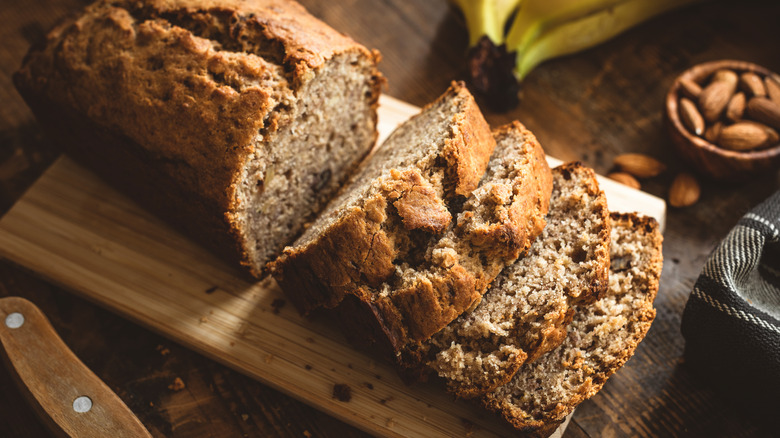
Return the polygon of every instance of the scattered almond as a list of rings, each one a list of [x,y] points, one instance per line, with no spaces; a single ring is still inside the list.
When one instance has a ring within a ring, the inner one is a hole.
[[[756,97],[749,100],[747,107],[747,112],[751,119],[755,120],[776,129],[780,129],[780,105],[764,97]]]
[[[643,154],[633,153],[618,155],[614,161],[615,165],[625,172],[639,178],[649,178],[657,176],[665,170],[666,166],[662,163],[654,158]]]
[[[701,86],[691,79],[686,77],[679,80],[680,85],[680,89],[685,96],[691,99],[697,100],[702,90]]]
[[[758,96],[766,96],[766,89],[763,80],[756,73],[750,72],[743,72],[739,77],[739,86],[747,95],[751,97]]]
[[[683,124],[692,132],[696,135],[701,135],[704,133],[705,123],[694,102],[687,98],[682,98],[680,101],[680,114]]]
[[[607,177],[622,184],[627,186],[638,190],[641,189],[641,185],[638,180],[628,173],[624,172],[613,172],[609,174],[608,173]]]
[[[692,205],[697,202],[700,196],[700,186],[697,180],[689,173],[684,172],[677,175],[672,183],[669,193],[669,204],[675,207],[686,207]]]
[[[720,146],[727,149],[738,151],[744,151],[763,147],[772,144],[772,140],[777,138],[778,134],[769,127],[756,122],[748,121],[743,121],[724,127],[721,131],[717,141]]]
[[[780,81],[775,80],[771,77],[767,77],[764,79],[764,83],[769,99],[778,104],[780,104]]]
[[[726,110],[725,117],[732,122],[736,122],[742,119],[745,110],[746,100],[744,92],[739,92],[734,94],[727,105]]]

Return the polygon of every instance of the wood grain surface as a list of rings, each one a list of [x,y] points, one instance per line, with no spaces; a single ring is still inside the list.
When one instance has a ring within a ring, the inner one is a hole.
[[[567,160],[581,160],[603,174],[611,170],[613,158],[620,153],[643,152],[663,160],[670,168],[662,176],[642,182],[644,190],[663,198],[676,173],[689,168],[678,156],[663,128],[663,100],[676,75],[697,63],[720,59],[743,59],[780,72],[777,26],[780,4],[768,1],[710,1],[676,11],[648,22],[599,47],[540,65],[524,82],[519,107],[507,114],[486,113],[492,125],[518,118],[537,135],[548,154]],[[94,305],[10,263],[0,261],[0,296],[23,295],[41,307],[70,348],[127,403],[154,436],[187,437],[277,436],[358,437],[365,433]],[[657,436],[732,437],[776,436],[767,423],[776,419],[757,417],[744,408],[746,400],[732,398],[686,365],[683,356],[684,341],[679,331],[682,308],[708,254],[745,212],[779,188],[776,174],[737,184],[703,181],[702,199],[692,207],[668,211],[664,246],[665,264],[656,305],[659,316],[633,359],[592,399],[579,407],[566,433],[567,437]],[[443,0],[348,0],[342,1],[300,0],[313,14],[368,46],[379,49],[385,57],[380,67],[389,80],[387,94],[421,106],[440,94],[452,79],[463,78],[466,37],[461,20]],[[12,0],[0,2],[0,143],[0,212],[6,212],[58,157],[55,139],[45,139],[26,106],[14,89],[10,79],[30,45],[42,40],[45,30],[87,2],[82,0]],[[44,437],[49,433],[19,395],[7,373],[0,373],[0,437]]]
[[[438,385],[405,385],[388,364],[380,363],[352,348],[332,324],[304,319],[289,305],[275,281],[249,282],[236,270],[145,211],[65,156],[52,165],[0,221],[0,255],[90,300],[232,368],[371,433],[383,436],[413,437],[448,436],[505,436],[511,431],[471,404],[455,401]],[[611,211],[645,213],[664,223],[665,201],[602,178],[602,183]],[[418,112],[417,108],[391,98],[380,100],[379,136],[385,138],[396,126]],[[350,397],[333,396],[338,388],[348,389]]]

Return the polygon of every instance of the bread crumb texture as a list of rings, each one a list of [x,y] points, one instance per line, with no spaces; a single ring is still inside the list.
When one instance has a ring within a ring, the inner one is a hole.
[[[530,248],[527,254],[501,272],[475,309],[462,315],[423,344],[423,354],[429,358],[428,365],[447,381],[449,389],[459,397],[472,398],[508,382],[523,363],[530,362],[559,345],[565,338],[567,325],[573,315],[575,303],[591,303],[606,290],[608,279],[610,231],[606,198],[599,188],[594,171],[577,163],[572,163],[553,169],[553,187],[546,227]]]
[[[386,142],[361,168],[349,184],[293,246],[286,248],[282,257],[272,264],[275,277],[296,306],[305,313],[320,307],[335,308],[353,343],[374,345],[397,354],[403,345],[422,342],[475,304],[498,273],[528,247],[544,225],[552,184],[544,153],[533,135],[518,123],[491,132],[474,101],[464,86],[455,82],[446,93],[392,133]]]
[[[612,226],[610,255],[612,263],[609,278],[609,286],[604,296],[591,305],[578,306],[566,338],[561,346],[532,363],[524,364],[511,381],[483,397],[482,401],[487,408],[497,413],[519,430],[533,436],[548,436],[579,403],[597,393],[609,377],[632,356],[638,344],[645,336],[655,315],[652,303],[657,293],[662,266],[662,237],[654,219],[631,214],[613,214],[611,218]]]

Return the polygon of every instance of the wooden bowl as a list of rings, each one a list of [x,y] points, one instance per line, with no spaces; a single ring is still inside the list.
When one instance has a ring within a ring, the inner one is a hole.
[[[750,151],[734,151],[722,148],[690,132],[683,124],[679,116],[678,105],[681,96],[680,91],[680,81],[685,78],[691,79],[700,84],[716,71],[720,69],[727,68],[735,71],[739,74],[746,71],[754,72],[763,77],[770,75],[770,71],[758,65],[748,62],[732,60],[722,60],[699,64],[685,71],[675,80],[666,97],[666,124],[668,132],[680,154],[702,173],[717,179],[734,180],[742,180],[778,169],[780,165],[780,144],[765,149]]]

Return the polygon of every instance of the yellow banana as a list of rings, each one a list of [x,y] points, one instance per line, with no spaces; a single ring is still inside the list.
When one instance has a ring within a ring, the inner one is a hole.
[[[548,26],[540,31],[533,40],[526,41],[522,51],[508,44],[508,51],[517,51],[515,75],[520,81],[538,64],[548,59],[577,52],[601,43],[644,21],[675,8],[697,2],[702,0],[623,0],[618,2],[605,0],[606,7],[589,13],[573,20],[560,23],[552,27]],[[524,6],[535,0],[528,0]]]
[[[513,21],[506,39],[506,43],[510,50],[521,53],[541,34],[563,23],[577,20],[583,17],[628,0],[527,0],[519,10]]]
[[[512,13],[516,10],[522,0],[451,0],[451,2],[460,9],[464,16],[469,33],[469,46],[474,48],[483,36],[487,36],[493,43],[496,47],[504,41],[504,29],[507,22]]]
[[[449,0],[462,11],[469,31],[469,47],[468,60],[471,83],[474,90],[484,95],[494,108],[500,110],[508,109],[516,105],[519,82],[534,68],[543,61],[579,51],[601,43],[644,21],[672,9],[703,0]],[[517,10],[506,37],[504,32],[507,22]]]

